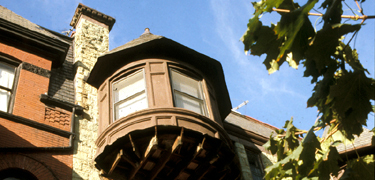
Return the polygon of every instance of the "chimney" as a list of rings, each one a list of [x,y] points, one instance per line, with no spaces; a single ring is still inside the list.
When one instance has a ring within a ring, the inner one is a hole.
[[[80,3],[77,8],[70,24],[76,31],[74,35],[74,42],[75,62],[81,61],[87,68],[91,70],[95,63],[98,56],[108,51],[108,42],[109,32],[112,28],[115,22],[115,19],[96,10],[86,6]]]
[[[75,29],[73,45],[74,55],[74,63],[76,70],[74,82],[75,92],[75,103],[83,107],[84,109],[84,115],[75,117],[75,129],[76,137],[74,141],[73,172],[73,179],[77,178],[82,179],[99,179],[99,173],[94,164],[92,157],[94,157],[96,153],[96,148],[95,143],[98,125],[97,89],[85,82],[95,64],[99,56],[107,52],[109,48],[109,32],[115,23],[115,19],[96,10],[86,6],[80,3],[77,8],[70,24]]]
[[[87,86],[85,82],[96,62],[98,57],[109,50],[109,32],[115,23],[115,19],[96,10],[86,6],[80,3],[77,8],[73,17],[70,24],[75,29],[74,40],[74,62],[76,69],[75,81],[74,81],[76,90],[75,95],[76,98],[75,103],[84,107],[84,109],[88,109],[88,102],[86,102],[89,95],[90,87],[86,88]]]

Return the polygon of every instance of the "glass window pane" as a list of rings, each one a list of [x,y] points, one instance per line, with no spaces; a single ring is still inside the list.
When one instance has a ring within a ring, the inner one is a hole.
[[[254,180],[262,180],[263,178],[263,171],[262,173],[260,162],[259,155],[260,154],[249,151],[246,151],[251,172]]]
[[[204,114],[202,110],[203,109],[202,106],[201,100],[195,99],[179,93],[177,92],[175,92],[175,99],[176,107],[179,107],[187,109],[195,112],[200,114]]]
[[[6,112],[7,112],[8,108],[8,104],[10,97],[11,93],[5,90],[1,89],[0,90],[0,110]]]
[[[127,98],[135,94],[144,90],[145,90],[145,81],[143,77],[143,70],[142,70],[123,79],[113,85],[114,95],[114,101],[115,103]]]
[[[183,92],[195,97],[200,98],[198,99],[203,99],[202,97],[200,85],[200,81],[198,81],[194,79],[179,73],[172,70],[171,73],[172,81],[172,85],[173,89],[175,89],[181,92]]]
[[[8,88],[11,89],[13,85],[14,76],[15,68],[6,64],[2,63],[0,63],[0,85]]]
[[[128,100],[121,103],[119,103],[115,105],[115,109],[116,119],[118,119],[124,117],[129,114],[137,111],[140,110],[144,109],[148,107],[147,97],[145,92],[141,94]]]

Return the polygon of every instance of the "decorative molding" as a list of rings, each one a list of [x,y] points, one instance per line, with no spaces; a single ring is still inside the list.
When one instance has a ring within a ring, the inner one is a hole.
[[[72,103],[60,100],[52,97],[45,94],[41,94],[40,97],[40,101],[46,104],[53,105],[69,111],[73,111],[72,110],[75,106],[75,112],[77,115],[81,115],[83,112],[83,107],[79,106]]]
[[[109,31],[111,30],[116,20],[112,17],[104,14],[96,10],[86,6],[81,3],[80,2],[71,21],[70,26],[74,27],[74,29],[77,25],[82,14],[83,15],[84,15],[108,26]]]
[[[25,62],[23,62],[22,65],[22,69],[26,70],[33,73],[40,75],[47,78],[50,78],[51,74],[51,71],[44,69],[29,63]]]

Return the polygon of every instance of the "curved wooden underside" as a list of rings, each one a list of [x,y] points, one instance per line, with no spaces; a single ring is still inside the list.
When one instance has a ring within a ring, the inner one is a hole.
[[[107,179],[115,179],[117,180],[124,179],[128,180],[133,179],[169,179],[190,180],[205,179],[209,180],[218,179],[225,179],[232,180],[239,179],[239,168],[233,161],[235,155],[227,143],[217,138],[181,127],[173,126],[156,126],[146,129],[133,131],[125,136],[116,140],[113,144],[106,146],[102,152],[95,159],[97,168],[101,171],[101,175]]]

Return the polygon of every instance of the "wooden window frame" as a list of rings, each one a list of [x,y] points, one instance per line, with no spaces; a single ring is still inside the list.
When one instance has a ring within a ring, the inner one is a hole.
[[[7,112],[5,113],[13,113],[13,110],[16,93],[17,88],[19,79],[20,72],[22,68],[22,62],[18,60],[7,56],[2,54],[0,54],[0,63],[10,66],[14,67],[14,76],[12,88],[10,88],[4,87],[0,85],[0,89],[6,90],[6,91],[10,92],[10,97],[8,102],[7,103]],[[4,112],[6,111],[2,111],[0,112]]]
[[[209,113],[206,98],[206,94],[205,87],[203,83],[203,78],[200,78],[196,75],[192,73],[174,66],[170,67],[169,68],[169,78],[171,83],[170,83],[173,99],[173,103],[174,107],[177,107],[176,102],[176,94],[179,94],[188,98],[193,99],[202,104],[201,111],[204,113],[197,113],[208,117],[209,117]],[[172,71],[179,74],[197,81],[199,83],[198,87],[200,92],[202,96],[202,99],[189,94],[178,90],[173,87]],[[193,110],[187,109],[191,111]]]
[[[112,118],[112,122],[114,122],[117,120],[127,116],[128,114],[122,117],[117,118],[116,108],[116,104],[117,105],[135,98],[139,96],[144,93],[146,97],[147,105],[147,107],[143,109],[145,109],[149,107],[148,103],[147,84],[145,70],[144,68],[138,68],[140,69],[133,70],[130,72],[115,79],[111,84],[111,97],[112,111],[113,115]],[[129,96],[124,99],[119,100],[118,102],[115,102],[115,92],[114,85],[121,82],[138,73],[141,72],[142,72],[143,78],[145,83],[145,87],[144,90],[137,92]],[[136,111],[143,110],[141,109],[140,109]]]

